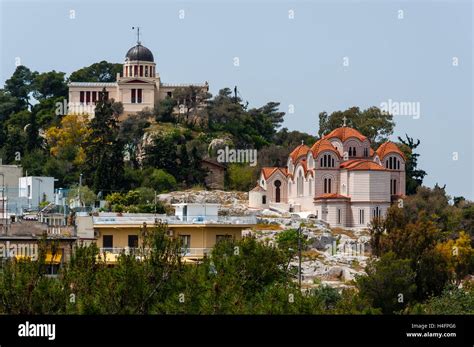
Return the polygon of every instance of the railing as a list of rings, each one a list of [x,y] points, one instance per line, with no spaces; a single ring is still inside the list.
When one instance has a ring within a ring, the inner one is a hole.
[[[212,248],[182,248],[181,251],[182,252],[181,255],[185,257],[190,256],[203,256],[210,253],[212,250]]]
[[[100,253],[109,253],[118,255],[123,253],[128,255],[138,253],[139,249],[140,248],[124,247],[103,247],[101,248],[100,249]]]
[[[256,216],[187,216],[180,218],[176,216],[109,216],[105,217],[100,216],[96,217],[93,217],[93,223],[98,225],[115,224],[141,224],[146,223],[148,226],[156,223],[163,222],[171,225],[174,224],[221,224],[225,225],[232,224],[256,224]]]
[[[127,255],[133,254],[138,254],[142,251],[138,248],[126,247],[101,247],[100,250],[100,254],[107,253],[113,254],[115,255],[119,255],[123,253]],[[210,253],[212,250],[212,248],[193,248],[181,247],[181,256],[185,257],[194,256],[203,256]],[[146,251],[150,249],[145,249]]]

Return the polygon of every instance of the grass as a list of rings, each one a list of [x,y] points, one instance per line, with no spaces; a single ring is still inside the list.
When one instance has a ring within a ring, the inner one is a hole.
[[[283,228],[278,224],[264,224],[260,223],[253,227],[254,232],[255,231],[260,230],[282,230]]]
[[[350,231],[340,228],[336,227],[331,229],[332,234],[337,235],[345,235],[349,237],[354,239],[355,238],[353,233]]]

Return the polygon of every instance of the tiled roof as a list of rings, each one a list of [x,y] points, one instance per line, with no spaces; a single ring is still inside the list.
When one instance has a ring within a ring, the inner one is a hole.
[[[341,195],[342,194],[332,193],[325,193],[327,194],[322,194],[314,198],[315,200],[320,199],[351,199],[347,196]]]
[[[384,143],[376,150],[376,153],[382,161],[384,157],[390,153],[397,153],[401,155],[403,159],[407,160],[406,159],[403,153],[395,143],[388,141]]]
[[[314,144],[311,148],[314,157],[316,158],[320,152],[327,150],[335,152],[339,157],[339,153],[336,148],[332,145],[330,141],[325,138],[322,138],[314,143]]]
[[[264,190],[260,185],[258,185],[251,190],[253,192],[266,192],[265,188]]]
[[[343,142],[352,137],[354,137],[360,140],[360,141],[364,141],[368,138],[367,137],[363,135],[358,131],[355,129],[348,127],[341,127],[335,129],[328,134],[322,137],[327,139],[335,137],[340,139]]]
[[[290,153],[290,156],[294,163],[300,156],[303,156],[307,154],[310,149],[307,145],[302,144],[298,146]]]
[[[352,171],[356,171],[358,170],[363,171],[367,170],[368,171],[385,171],[385,168],[377,163],[371,160],[365,159],[353,159],[355,160],[351,160],[343,162],[340,166],[341,169],[346,169]]]
[[[285,167],[263,167],[262,170],[263,175],[265,179],[267,179],[277,171],[279,171],[285,176],[287,176],[287,168]]]
[[[303,168],[305,177],[307,177],[308,173],[314,176],[313,172],[311,171],[313,170],[308,170],[307,165],[306,159],[303,159],[299,161],[296,165],[301,164],[301,165]]]

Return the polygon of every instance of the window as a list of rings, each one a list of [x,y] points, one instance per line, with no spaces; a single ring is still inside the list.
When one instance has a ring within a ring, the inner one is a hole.
[[[171,98],[172,96],[172,92],[167,92],[167,97]]]
[[[191,245],[191,235],[179,235],[180,240],[182,248],[189,249]]]
[[[381,210],[378,206],[374,208],[373,211],[373,216],[374,218],[382,216],[381,215]]]
[[[342,216],[341,209],[337,209],[337,223],[340,224],[341,224],[342,220]]]
[[[131,103],[136,103],[136,89],[131,89]]]
[[[138,66],[136,65],[134,65],[134,76],[137,76],[138,74]]]
[[[31,193],[31,185],[28,185],[27,188],[27,196],[28,198],[32,198]]]
[[[91,100],[91,93],[92,92],[88,91],[86,93],[86,103],[89,104]]]
[[[92,101],[94,104],[97,100],[97,91],[93,91],[92,94]]]
[[[229,240],[229,241],[233,239],[232,235],[216,235],[216,243],[227,240]]]
[[[328,154],[326,154],[322,156],[320,160],[320,166],[323,167],[333,167],[335,166],[335,162],[334,158],[330,155]]]
[[[148,66],[145,66],[145,77],[148,77]]]
[[[400,170],[400,162],[401,161],[397,160],[397,170]]]
[[[113,247],[113,235],[103,235],[103,248],[108,249],[114,248]]]
[[[266,204],[266,195],[263,195],[262,198],[262,203],[263,205]]]
[[[397,183],[396,179],[392,179],[394,180],[391,180],[391,195],[396,195],[397,193]]]
[[[143,76],[143,65],[140,65],[140,76],[144,77]]]
[[[353,147],[353,155],[355,158],[356,154],[356,147]]]
[[[138,235],[128,235],[128,247],[133,248],[138,248]]]
[[[325,178],[324,181],[324,193],[327,194],[331,193],[331,183],[332,179],[330,178]]]
[[[142,89],[137,89],[137,103],[142,103]]]
[[[364,148],[364,157],[368,157],[368,148]]]
[[[84,103],[85,98],[84,97],[84,91],[80,91],[80,103]]]
[[[359,209],[359,224],[364,224],[365,222],[365,218],[364,213],[365,213],[364,209]]]
[[[303,196],[304,194],[304,188],[303,186],[304,182],[302,173],[300,170],[297,180],[297,195],[299,196]]]
[[[349,147],[349,156],[352,157],[352,147]]]

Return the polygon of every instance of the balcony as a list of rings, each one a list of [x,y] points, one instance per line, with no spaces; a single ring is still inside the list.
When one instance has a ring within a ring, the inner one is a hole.
[[[216,224],[219,225],[249,225],[256,224],[256,216],[187,216],[182,219],[178,217],[161,215],[154,216],[150,215],[146,216],[97,216],[93,217],[93,221],[94,225],[107,225],[111,224],[130,225],[141,225],[144,223],[151,225],[161,222],[170,225]]]
[[[133,255],[139,255],[143,250],[139,248],[125,247],[103,247],[99,249],[101,254],[109,254],[117,258],[120,254]],[[182,247],[180,256],[185,257],[202,257],[208,254],[212,251],[212,248],[192,248]],[[146,253],[149,249],[145,249]]]

